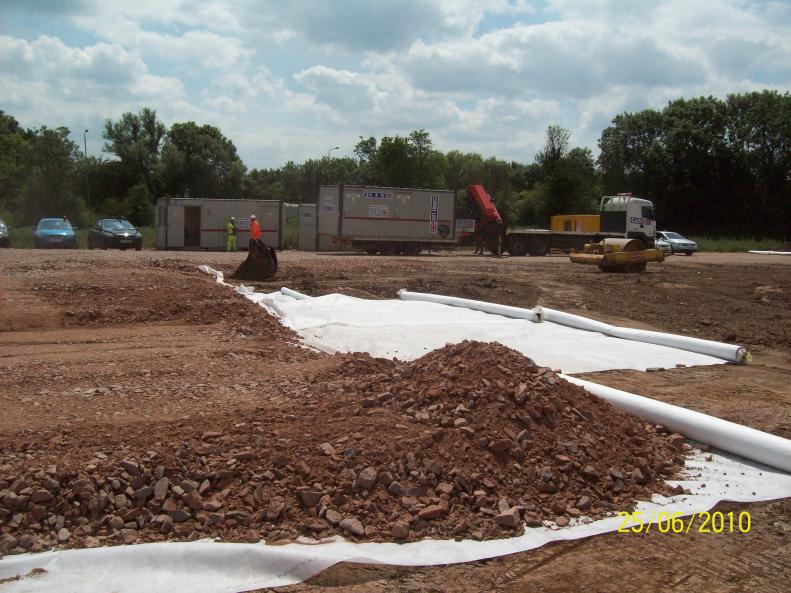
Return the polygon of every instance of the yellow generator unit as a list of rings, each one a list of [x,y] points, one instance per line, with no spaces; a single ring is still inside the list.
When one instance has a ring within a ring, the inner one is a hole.
[[[604,272],[645,272],[647,262],[662,262],[664,258],[664,251],[655,248],[649,249],[641,239],[613,238],[607,238],[597,243],[587,243],[582,252],[571,254],[570,258],[572,262],[585,264],[596,265]]]
[[[594,233],[600,232],[600,216],[593,214],[579,214],[577,215],[557,215],[551,217],[551,231],[556,232]]]

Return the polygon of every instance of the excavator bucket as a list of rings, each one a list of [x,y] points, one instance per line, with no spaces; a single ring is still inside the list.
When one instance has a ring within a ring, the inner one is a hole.
[[[248,256],[239,266],[231,277],[235,279],[246,280],[266,280],[276,275],[278,269],[278,265],[276,253],[274,249],[261,241],[251,239],[249,245]]]

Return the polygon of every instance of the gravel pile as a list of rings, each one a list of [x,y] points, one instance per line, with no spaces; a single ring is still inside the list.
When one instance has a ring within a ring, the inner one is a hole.
[[[620,411],[502,345],[468,342],[448,346],[409,363],[370,358],[366,355],[336,355],[338,363],[314,376],[278,385],[294,402],[288,413],[262,406],[243,419],[229,414],[216,418],[211,425],[155,426],[111,449],[85,437],[79,447],[22,437],[0,457],[0,555],[45,549],[215,537],[228,541],[293,540],[305,535],[316,539],[337,535],[361,541],[410,541],[427,537],[488,539],[510,536],[547,522],[561,527],[633,508],[635,500],[673,491],[664,481],[683,467],[683,439]]]

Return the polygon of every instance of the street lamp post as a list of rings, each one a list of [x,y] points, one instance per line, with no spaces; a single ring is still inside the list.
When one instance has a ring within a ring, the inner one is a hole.
[[[330,154],[332,150],[337,150],[341,148],[338,146],[328,149],[328,155],[327,153],[328,159],[331,158]]]
[[[86,200],[89,207],[91,206],[90,199],[89,171],[88,157],[87,152],[87,134],[90,130],[86,129],[84,131],[84,152],[86,171]]]

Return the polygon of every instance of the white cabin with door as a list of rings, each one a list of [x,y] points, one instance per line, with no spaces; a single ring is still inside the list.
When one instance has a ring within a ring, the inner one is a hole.
[[[282,202],[278,200],[224,199],[193,198],[160,198],[157,202],[155,218],[157,231],[156,242],[157,249],[225,250],[227,243],[227,224],[231,216],[235,216],[237,229],[237,250],[247,250],[251,215],[255,215],[262,229],[261,240],[275,249],[280,249],[282,242]]]

